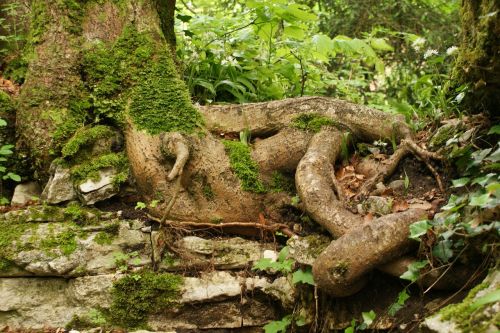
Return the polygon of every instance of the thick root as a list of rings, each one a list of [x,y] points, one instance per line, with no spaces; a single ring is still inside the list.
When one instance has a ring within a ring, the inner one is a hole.
[[[385,263],[403,255],[409,248],[411,241],[408,237],[410,225],[416,221],[426,217],[426,211],[415,209],[400,213],[387,215],[373,221],[354,227],[343,236],[332,242],[320,255],[313,264],[313,273],[318,287],[336,297],[342,297],[354,294],[363,286],[362,278],[364,274],[381,264]]]
[[[344,208],[340,200],[337,198],[332,190],[336,186],[332,180],[333,165],[340,152],[341,143],[343,139],[342,133],[334,129],[324,129],[314,136],[311,140],[308,150],[301,160],[296,171],[296,188],[306,210],[316,222],[320,224],[334,236],[339,237],[355,226],[361,225],[363,221],[361,217],[350,212]]]

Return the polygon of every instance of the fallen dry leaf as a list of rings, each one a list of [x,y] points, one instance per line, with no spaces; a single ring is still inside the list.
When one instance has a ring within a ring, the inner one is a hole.
[[[396,200],[395,202],[394,200],[392,207],[392,211],[393,213],[400,212],[408,210],[410,206],[406,200]]]
[[[373,220],[374,216],[372,213],[370,213],[366,214],[363,218],[365,223],[367,222],[371,222]]]

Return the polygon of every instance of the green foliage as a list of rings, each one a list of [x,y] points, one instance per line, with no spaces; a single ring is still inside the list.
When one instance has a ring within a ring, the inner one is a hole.
[[[243,190],[258,193],[264,193],[267,191],[259,178],[259,171],[257,163],[251,159],[250,151],[250,147],[239,141],[234,141],[224,140],[223,142],[229,157],[231,167],[241,182],[241,186]]]
[[[410,297],[410,296],[407,291],[407,287],[399,293],[397,298],[395,302],[390,306],[388,310],[388,315],[393,316],[400,310],[404,307],[405,303]]]
[[[114,283],[113,288],[111,292],[113,301],[110,310],[111,319],[113,323],[124,328],[140,328],[145,327],[148,315],[152,314],[159,311],[176,306],[180,295],[180,286],[183,281],[181,276],[168,273],[163,273],[159,274],[147,271],[144,271],[139,273],[129,274]]]
[[[368,328],[376,318],[376,313],[372,310],[368,311],[370,312],[362,312],[362,322],[359,324],[357,324],[357,320],[353,319],[351,322],[351,326],[345,329],[343,333],[353,333],[357,331],[364,330],[368,329]]]
[[[291,325],[292,321],[292,315],[287,315],[280,320],[278,321],[272,321],[264,326],[264,332],[267,333],[285,333],[287,332],[287,328]]]
[[[279,253],[278,257],[275,261],[270,258],[261,258],[255,262],[252,268],[254,270],[269,270],[287,274],[292,272],[292,269],[295,262],[291,259],[287,259],[288,253],[289,253],[289,249],[286,245]]]
[[[86,329],[90,329],[98,327],[104,328],[109,327],[107,312],[101,310],[92,308],[86,313],[82,315],[73,315],[72,320],[65,325],[66,329],[70,330],[74,330],[79,329],[79,330]]]
[[[115,237],[115,235],[113,235],[107,232],[101,231],[95,236],[94,240],[97,244],[102,245],[110,245]]]
[[[300,283],[312,285],[314,286],[315,284],[314,279],[311,268],[307,268],[306,270],[299,269],[292,274],[292,282],[295,284]]]
[[[272,1],[249,1],[240,3],[236,6],[223,7],[214,2],[206,1],[198,10],[203,12],[193,16],[189,11],[183,11],[180,17],[184,34],[179,41],[178,55],[186,65],[184,76],[192,96],[202,103],[209,103],[213,101],[226,101],[235,102],[258,101],[325,93],[333,81],[338,82],[338,73],[329,72],[328,64],[331,57],[340,54],[366,63],[368,67],[376,66],[378,71],[382,70],[383,65],[375,51],[369,43],[363,40],[339,36],[332,39],[318,31],[317,24],[318,13],[302,3],[276,0]]]
[[[71,254],[76,250],[77,246],[76,238],[77,234],[73,228],[69,227],[61,232],[59,232],[52,234],[45,238],[41,240],[40,244],[40,248],[44,250],[49,253],[56,248],[60,249],[62,254],[67,256]]]
[[[310,114],[302,114],[293,119],[291,125],[296,128],[307,131],[311,131],[316,133],[320,131],[323,126],[334,126],[335,122],[327,117],[321,116],[317,114],[312,113]]]

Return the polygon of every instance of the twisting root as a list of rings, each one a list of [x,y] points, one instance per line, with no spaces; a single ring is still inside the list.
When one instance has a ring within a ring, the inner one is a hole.
[[[400,162],[407,154],[412,153],[419,159],[423,161],[426,166],[435,178],[439,188],[442,193],[446,191],[441,178],[439,174],[429,161],[431,159],[442,161],[446,158],[437,153],[428,151],[420,147],[410,138],[402,139],[399,146],[396,150],[386,162],[379,172],[365,182],[356,196],[357,201],[367,196],[377,183],[382,182],[394,173]]]

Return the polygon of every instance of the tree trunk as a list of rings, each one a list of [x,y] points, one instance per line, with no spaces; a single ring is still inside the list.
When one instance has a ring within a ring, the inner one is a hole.
[[[151,212],[163,222],[167,219],[203,222],[262,222],[262,216],[279,222],[281,209],[290,204],[292,195],[284,190],[283,177],[296,186],[304,209],[336,238],[346,243],[333,243],[313,266],[321,288],[338,297],[358,291],[365,271],[395,258],[407,250],[408,225],[422,217],[421,212],[415,211],[376,220],[369,226],[361,225],[361,218],[347,211],[341,203],[340,192],[334,193],[335,182],[333,169],[347,131],[354,140],[371,141],[382,139],[405,143],[396,155],[400,158],[413,149],[423,159],[428,158],[411,140],[411,131],[400,117],[363,106],[322,97],[308,97],[263,103],[195,108],[191,103],[187,89],[177,72],[172,51],[174,41],[173,20],[175,0],[63,1],[33,0],[30,40],[31,59],[26,80],[21,92],[17,117],[18,145],[24,147],[31,156],[40,179],[47,179],[50,163],[70,169],[74,184],[93,178],[99,170],[115,169],[115,185],[131,179],[146,202],[158,202]],[[395,158],[392,166],[380,166],[380,173],[374,176],[377,181],[394,169],[399,159]],[[238,137],[242,132],[252,136],[253,143],[220,139]],[[331,251],[343,253],[331,261]],[[366,245],[360,251],[355,247],[361,242]],[[339,265],[342,275],[336,275]]]
[[[466,97],[465,101],[468,109],[473,112],[487,112],[494,116],[500,104],[500,0],[463,0],[461,12],[462,26],[462,37],[460,45],[460,52],[453,73],[453,77],[458,86],[464,84],[469,85],[470,93]]]

